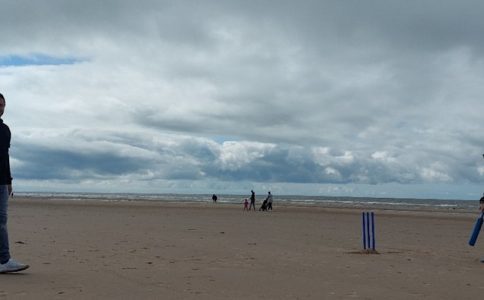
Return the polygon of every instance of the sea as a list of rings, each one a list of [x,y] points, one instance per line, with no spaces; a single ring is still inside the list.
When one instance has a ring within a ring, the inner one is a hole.
[[[476,212],[479,204],[477,200],[457,200],[398,198],[385,198],[351,197],[284,195],[274,195],[274,206],[280,205],[289,206],[309,206],[336,208],[353,208],[370,209],[393,210],[416,211]],[[213,203],[212,198],[212,194],[140,194],[118,193],[58,193],[36,192],[20,192],[15,194],[15,197],[34,198],[43,198],[78,201],[82,200],[105,201],[156,201],[186,203]],[[250,195],[238,195],[222,194],[218,196],[217,204],[238,204],[242,205],[243,200]],[[264,196],[260,196],[255,200],[258,205],[264,200]]]

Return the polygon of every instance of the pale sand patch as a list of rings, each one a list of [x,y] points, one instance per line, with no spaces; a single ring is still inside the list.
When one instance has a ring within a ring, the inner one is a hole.
[[[274,212],[243,212],[242,205],[157,203],[151,202],[121,202],[69,201],[15,198],[10,204],[10,219],[9,223],[12,253],[14,257],[31,265],[30,269],[19,275],[0,275],[0,298],[13,299],[289,299],[481,299],[484,294],[484,265],[477,260],[484,255],[484,236],[478,241],[476,247],[468,247],[467,241],[477,214],[376,211],[376,238],[378,254],[361,254],[361,210],[341,209],[278,207],[276,203]]]

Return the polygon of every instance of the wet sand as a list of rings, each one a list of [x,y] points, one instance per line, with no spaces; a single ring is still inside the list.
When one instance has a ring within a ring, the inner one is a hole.
[[[474,247],[467,246],[467,241],[478,213],[376,211],[376,238],[378,254],[361,254],[361,210],[347,209],[276,206],[273,212],[244,212],[241,205],[202,203],[174,203],[115,201],[108,202],[55,200],[35,198],[14,198],[10,203],[9,231],[13,257],[32,266],[27,271],[18,274],[0,275],[0,298],[13,299],[284,299],[481,299],[484,294],[484,265],[478,261],[484,254],[484,234]]]

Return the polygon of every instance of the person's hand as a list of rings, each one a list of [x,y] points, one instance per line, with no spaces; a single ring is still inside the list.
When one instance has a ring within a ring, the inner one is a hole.
[[[11,196],[13,192],[13,189],[11,184],[9,184],[8,186],[7,184],[8,195]]]

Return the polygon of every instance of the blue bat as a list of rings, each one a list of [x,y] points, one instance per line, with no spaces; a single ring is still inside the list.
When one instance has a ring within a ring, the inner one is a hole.
[[[483,221],[484,215],[484,211],[477,220],[473,229],[472,234],[470,238],[469,243],[470,246],[474,246],[478,237],[484,220]]]

